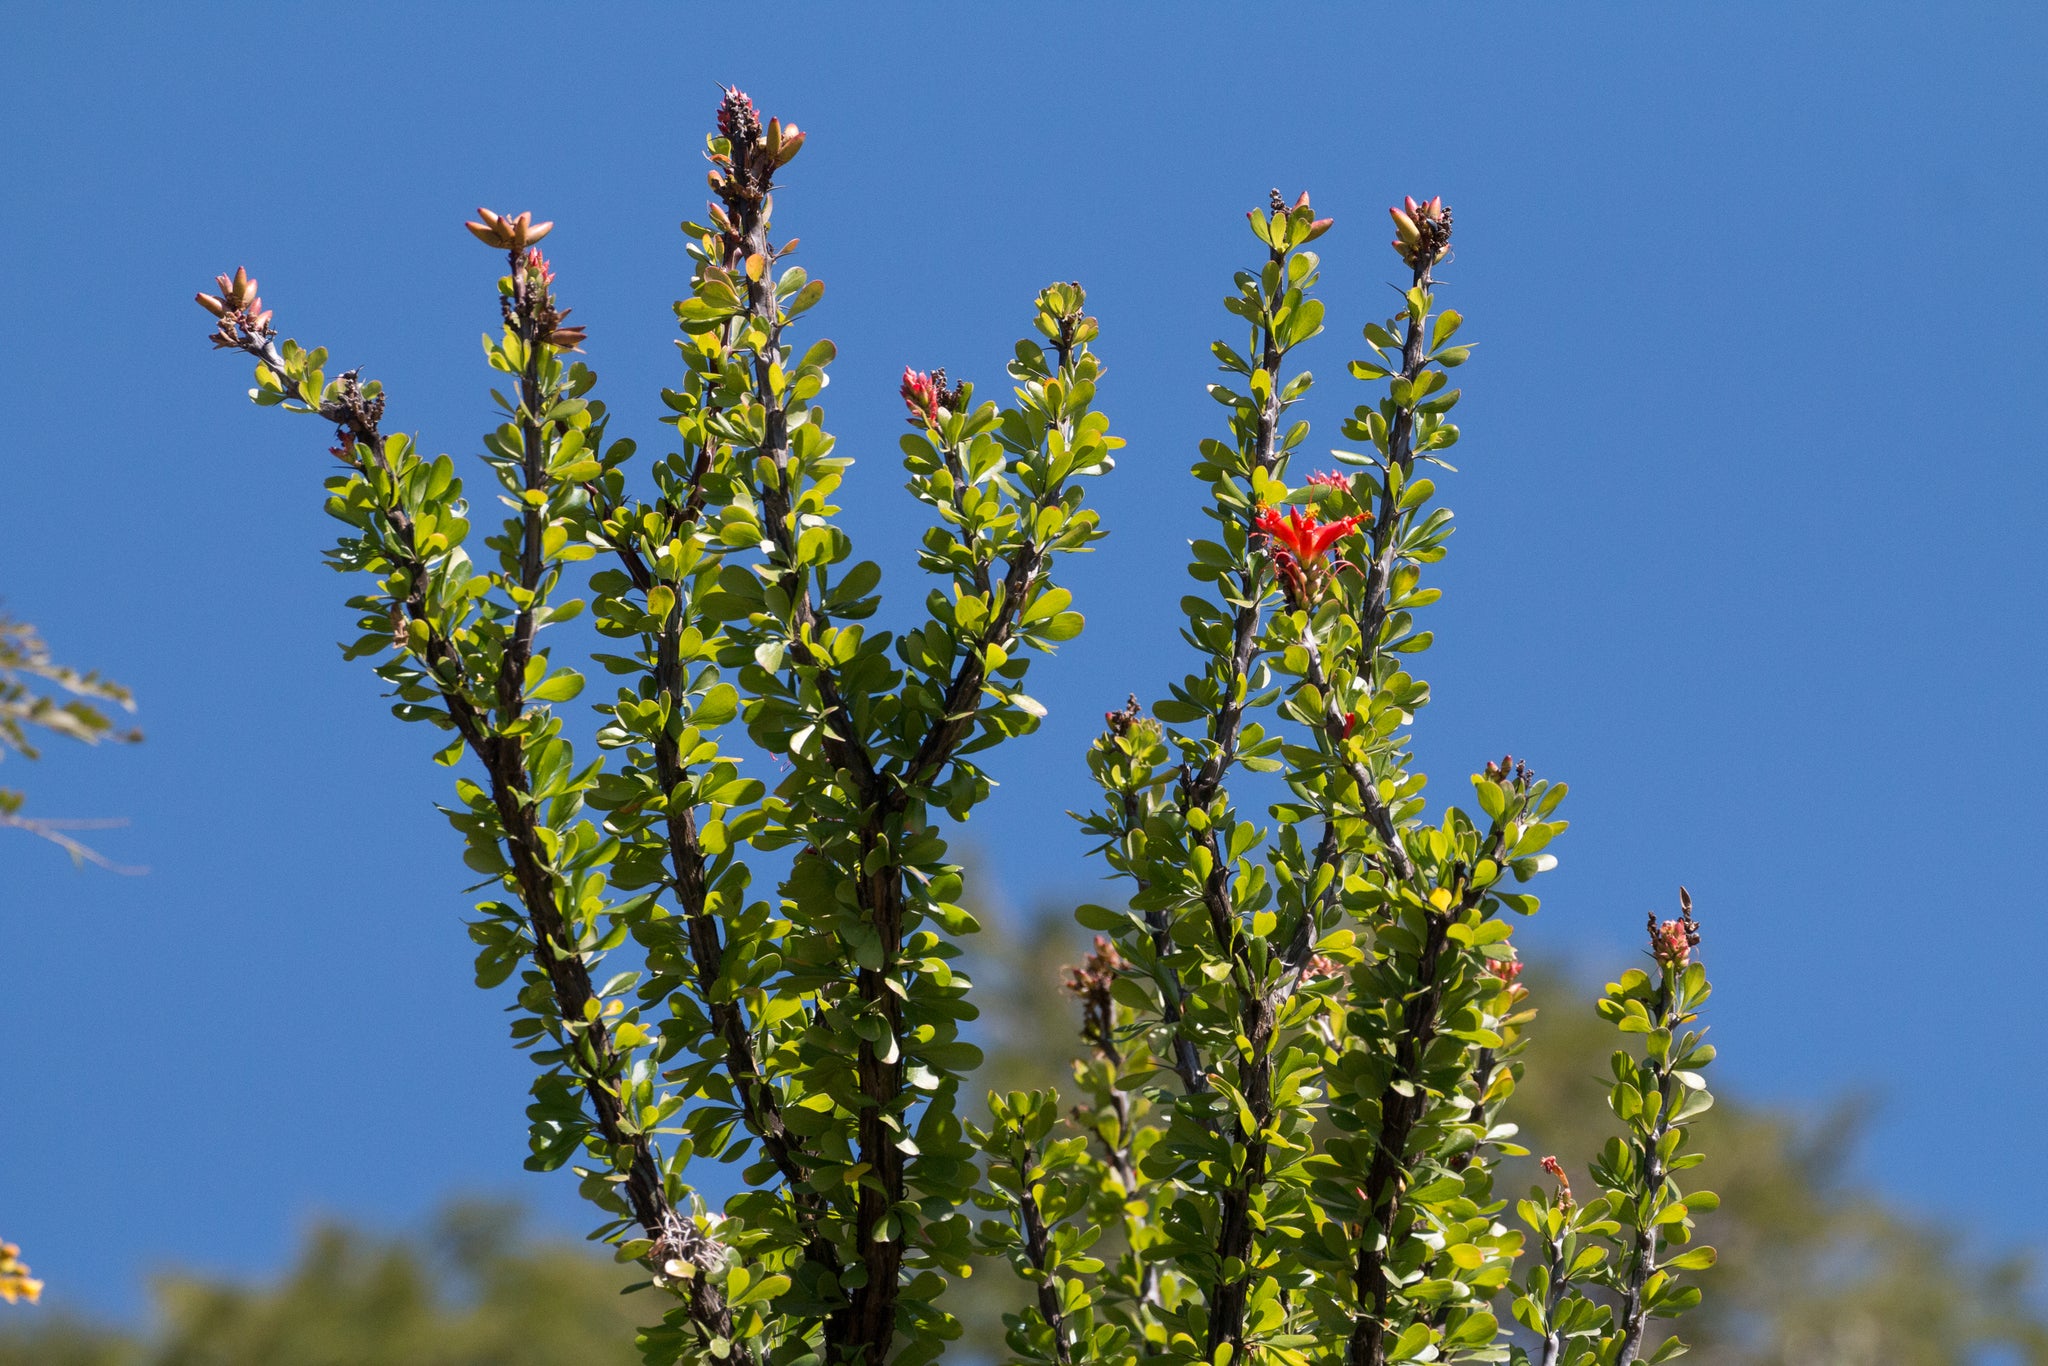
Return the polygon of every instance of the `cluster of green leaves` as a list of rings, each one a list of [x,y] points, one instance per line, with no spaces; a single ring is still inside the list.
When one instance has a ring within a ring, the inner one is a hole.
[[[327,507],[346,526],[332,562],[371,581],[352,654],[376,659],[401,716],[447,732],[439,760],[461,768],[450,813],[474,868],[502,890],[473,923],[480,986],[516,979],[515,1041],[535,1056],[530,1166],[574,1166],[622,1260],[640,1260],[674,1305],[640,1340],[648,1362],[919,1363],[960,1331],[936,1300],[973,1255],[964,1207],[979,1176],[955,1103],[979,1052],[959,1032],[974,1015],[956,941],[972,929],[936,818],[964,819],[989,791],[983,752],[1035,729],[1044,709],[1021,689],[1031,659],[1082,629],[1053,567],[1100,535],[1081,483],[1112,468],[1117,440],[1093,404],[1102,371],[1079,287],[1053,285],[1036,299],[1035,338],[1017,343],[1007,404],[921,377],[903,450],[912,493],[937,513],[921,563],[936,579],[921,620],[900,633],[873,629],[880,569],[855,558],[832,499],[845,471],[818,403],[835,350],[823,340],[798,350],[790,329],[824,292],[769,239],[773,182],[804,139],[729,91],[707,149],[716,193],[707,224],[684,225],[695,272],[678,312],[682,379],[665,393],[676,449],[650,462],[611,436],[592,372],[574,359],[531,220],[485,214],[473,233],[507,250],[502,334],[484,341],[506,420],[485,438],[485,463],[506,513],[472,558],[470,508],[454,464],[381,427],[383,393],[352,374],[327,378],[324,353],[269,339],[266,313],[227,311],[221,337],[258,358],[256,401],[323,415],[342,432]],[[560,709],[585,689],[591,669],[556,659],[540,632],[587,610],[608,647],[591,662],[616,684],[598,703],[597,754],[577,754]],[[744,1189],[714,1215],[696,1198],[688,1167],[698,1159],[744,1163]],[[593,561],[588,600],[570,596],[572,565]]]
[[[1498,1159],[1522,1153],[1500,1111],[1517,1083],[1523,1024],[1511,925],[1539,905],[1521,886],[1550,867],[1564,789],[1507,758],[1472,776],[1474,801],[1430,817],[1406,737],[1430,690],[1410,669],[1432,640],[1415,616],[1439,596],[1420,577],[1443,553],[1452,523],[1425,471],[1458,441],[1449,371],[1470,358],[1456,311],[1436,309],[1432,271],[1449,233],[1447,212],[1397,246],[1414,273],[1397,316],[1364,328],[1371,351],[1349,369],[1379,391],[1343,424],[1359,452],[1335,452],[1344,469],[1295,480],[1288,467],[1310,428],[1291,413],[1313,383],[1289,356],[1323,329],[1313,243],[1330,225],[1280,197],[1250,220],[1266,260],[1238,276],[1225,306],[1248,325],[1248,346],[1214,343],[1230,436],[1203,442],[1194,475],[1208,486],[1215,538],[1194,542],[1183,635],[1201,664],[1149,710],[1113,713],[1089,760],[1105,801],[1083,821],[1130,892],[1123,906],[1082,906],[1077,918],[1104,938],[1076,988],[1089,1003],[1074,1139],[1048,1139],[1049,1094],[997,1103],[995,1203],[1009,1214],[1008,1252],[1039,1294],[1009,1321],[1018,1361],[1309,1362],[1501,1361],[1520,1351],[1503,1319],[1524,1234],[1506,1225],[1493,1190]],[[1685,1205],[1664,1189],[1682,1108],[1653,1100],[1704,1046],[1659,1023],[1650,1060],[1621,1083],[1639,1103],[1617,1107],[1631,1134],[1601,1169],[1633,1216],[1612,1285],[1633,1295],[1604,1363],[1635,1360],[1642,1319],[1683,1310],[1697,1294],[1670,1281],[1683,1258],[1652,1269],[1660,1231],[1683,1226]],[[1238,791],[1265,796],[1267,821],[1246,813]]]
[[[1714,1103],[1699,1071],[1715,1052],[1690,1025],[1711,991],[1701,964],[1674,960],[1660,963],[1654,974],[1633,968],[1608,986],[1598,1011],[1625,1035],[1641,1036],[1641,1054],[1625,1048],[1613,1051],[1608,1105],[1624,1132],[1608,1140],[1590,1168],[1601,1195],[1578,1206],[1560,1169],[1554,1196],[1535,1191],[1517,1206],[1540,1251],[1514,1301],[1514,1317],[1541,1339],[1541,1366],[1604,1366],[1634,1360],[1663,1361],[1684,1350],[1680,1339],[1670,1336],[1645,1354],[1650,1319],[1675,1317],[1701,1302],[1700,1288],[1678,1276],[1714,1265],[1715,1249],[1703,1245],[1665,1256],[1670,1247],[1690,1242],[1697,1215],[1720,1208],[1712,1191],[1681,1192],[1672,1177],[1703,1160],[1700,1153],[1683,1151],[1689,1123]],[[1607,1302],[1586,1293],[1590,1289],[1607,1291]]]
[[[0,615],[0,759],[11,752],[29,761],[39,757],[38,731],[92,745],[103,742],[132,743],[141,740],[141,731],[118,725],[107,709],[110,705],[132,713],[135,704],[129,690],[94,671],[83,671],[58,663],[35,628],[28,623]],[[26,794],[18,789],[0,786],[0,825],[26,831],[56,843],[77,861],[114,866],[68,831],[118,822],[48,819],[25,813]]]

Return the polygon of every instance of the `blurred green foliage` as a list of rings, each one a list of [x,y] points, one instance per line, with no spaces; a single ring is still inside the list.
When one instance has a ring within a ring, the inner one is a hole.
[[[384,1238],[332,1223],[315,1230],[282,1280],[262,1286],[178,1272],[155,1282],[153,1327],[140,1337],[31,1310],[10,1311],[0,1342],[0,1366],[630,1366],[632,1328],[655,1302],[617,1292],[637,1275],[575,1245],[527,1238],[504,1207],[458,1203],[423,1238]],[[1702,1219],[1702,1236],[1723,1249],[1723,1262],[1706,1277],[1707,1300],[1686,1326],[1698,1366],[1965,1366],[2002,1347],[1999,1359],[2048,1364],[2048,1316],[2029,1300],[2026,1262],[1981,1257],[1964,1240],[1844,1180],[1865,1111],[1851,1102],[1810,1114],[1786,1114],[1726,1099],[1699,1123],[1722,1209]],[[987,932],[973,973],[984,1009],[990,1085],[1002,1089],[1060,1081],[1079,1041],[1049,984],[1083,953],[1079,935],[1059,915],[1007,916],[977,908]],[[1585,984],[1538,963],[1524,977],[1539,1008],[1526,1082],[1512,1106],[1534,1154],[1595,1152],[1608,1032],[1585,1004]],[[960,1363],[1002,1360],[1002,1314],[1016,1308],[1015,1284],[993,1264],[948,1292],[968,1334],[947,1355]],[[1503,1179],[1510,1194],[1533,1181],[1533,1163]]]
[[[632,1334],[652,1302],[618,1294],[636,1276],[574,1243],[545,1242],[522,1236],[515,1211],[503,1206],[461,1202],[448,1208],[423,1238],[388,1238],[329,1222],[312,1231],[292,1268],[274,1285],[240,1283],[181,1272],[160,1277],[153,1286],[153,1324],[146,1338],[32,1312],[16,1315],[12,1332],[0,1337],[0,1366],[610,1366],[636,1363]]]
[[[12,753],[30,761],[40,757],[40,735],[48,734],[95,746],[101,742],[134,743],[143,737],[138,729],[116,725],[108,706],[132,712],[135,706],[129,690],[93,671],[84,671],[57,663],[34,626],[0,614],[0,760]],[[22,830],[59,845],[78,863],[91,862],[110,869],[124,871],[68,832],[123,824],[117,820],[53,820],[24,813],[25,794],[19,789],[0,786],[0,826]]]

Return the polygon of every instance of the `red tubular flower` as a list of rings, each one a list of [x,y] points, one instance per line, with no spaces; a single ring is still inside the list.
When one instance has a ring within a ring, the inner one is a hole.
[[[1545,1156],[1540,1163],[1541,1167],[1558,1182],[1559,1187],[1557,1201],[1560,1206],[1568,1210],[1572,1207],[1574,1202],[1568,1177],[1558,1160],[1553,1156]]]
[[[906,367],[899,392],[910,413],[912,426],[936,427],[939,421],[939,385],[929,373],[915,371]]]
[[[1347,516],[1328,523],[1322,523],[1313,510],[1291,507],[1284,515],[1271,507],[1261,507],[1256,514],[1255,527],[1272,538],[1276,545],[1305,565],[1320,562],[1335,543],[1354,532],[1367,518],[1359,515]]]
[[[1367,518],[1353,514],[1324,524],[1313,510],[1293,506],[1284,514],[1270,507],[1260,507],[1254,518],[1254,528],[1271,539],[1274,564],[1280,576],[1283,591],[1290,605],[1298,608],[1310,604],[1323,586],[1329,567],[1325,559],[1331,547],[1357,529]]]

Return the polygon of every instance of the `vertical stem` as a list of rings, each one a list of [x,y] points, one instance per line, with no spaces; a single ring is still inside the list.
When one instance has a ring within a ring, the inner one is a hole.
[[[1245,1358],[1244,1322],[1254,1236],[1252,1206],[1265,1184],[1269,1145],[1266,1130],[1272,1119],[1272,1051],[1278,1015],[1239,927],[1230,886],[1230,854],[1211,823],[1197,837],[1211,862],[1203,891],[1220,951],[1231,958],[1241,1000],[1239,1030],[1246,1042],[1240,1054],[1237,1083],[1253,1122],[1236,1126],[1230,1147],[1239,1160],[1219,1198],[1216,1249],[1223,1278],[1210,1294],[1206,1349],[1211,1359],[1228,1344],[1233,1363]],[[1185,784],[1184,809],[1209,806],[1236,754],[1249,672],[1257,652],[1264,589],[1262,559],[1249,553],[1240,586],[1241,600],[1233,626],[1232,653],[1224,697],[1210,732],[1216,747],[1193,780]],[[1269,473],[1277,463],[1282,351],[1271,323],[1273,300],[1269,299],[1259,365],[1269,384],[1260,406],[1252,454],[1255,469]],[[1276,247],[1269,256],[1285,289],[1286,252]]]
[[[1623,1341],[1616,1366],[1628,1366],[1639,1358],[1647,1328],[1648,1315],[1643,1296],[1646,1283],[1656,1270],[1661,1240],[1661,1225],[1648,1221],[1638,1225],[1622,1306]],[[1678,1099],[1674,1091],[1674,1072],[1668,1052],[1662,1064],[1652,1063],[1658,1075],[1659,1115],[1647,1139],[1641,1141],[1636,1155],[1643,1181],[1642,1210],[1653,1215],[1657,1195],[1666,1177],[1661,1152],[1663,1141],[1671,1128],[1671,1115]],[[1677,976],[1681,969],[1667,964],[1658,1001],[1659,1025],[1668,1033],[1676,1029]]]
[[[1424,942],[1416,967],[1417,988],[1403,1014],[1393,1079],[1380,1098],[1381,1127],[1364,1191],[1369,1216],[1353,1276],[1357,1315],[1345,1354],[1346,1366],[1383,1366],[1390,1288],[1385,1269],[1407,1171],[1407,1143],[1425,1102],[1414,1079],[1435,1032],[1443,988],[1439,969],[1450,921],[1446,912],[1431,912],[1426,919]],[[1378,637],[1389,613],[1389,592],[1400,527],[1397,478],[1404,479],[1412,467],[1413,409],[1402,406],[1391,424],[1379,509],[1373,523],[1373,552],[1367,570],[1358,627],[1371,665],[1370,681],[1377,686]],[[1356,767],[1352,776],[1369,817],[1386,850],[1388,871],[1401,882],[1416,882],[1419,875],[1368,772]],[[1412,382],[1424,366],[1424,321],[1410,313],[1404,333],[1402,376]],[[1428,289],[1432,267],[1426,260],[1414,267],[1413,287]]]
[[[1069,1366],[1072,1360],[1068,1343],[1069,1336],[1056,1280],[1048,1271],[1050,1253],[1048,1233],[1037,1200],[1033,1175],[1037,1154],[1025,1146],[1019,1166],[1019,1214],[1027,1257],[1040,1275],[1036,1292],[1040,1311],[1051,1333],[1057,1362]]]

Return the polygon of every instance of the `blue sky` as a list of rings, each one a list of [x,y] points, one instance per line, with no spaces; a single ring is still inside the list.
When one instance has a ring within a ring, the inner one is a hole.
[[[451,1189],[512,1189],[580,1227],[570,1184],[522,1174],[525,1070],[493,1001],[470,989],[457,842],[431,813],[445,776],[339,653],[344,584],[320,564],[323,430],[245,404],[246,366],[209,352],[192,290],[246,263],[288,332],[388,381],[396,424],[463,455],[491,420],[478,333],[493,324],[493,262],[459,227],[477,203],[557,220],[551,248],[618,425],[652,442],[685,266],[675,224],[702,206],[701,137],[722,79],[813,134],[777,212],[830,292],[813,318],[839,345],[830,423],[859,464],[844,499],[855,535],[911,603],[893,380],[907,362],[993,382],[1040,284],[1083,280],[1112,370],[1102,398],[1130,447],[1098,497],[1113,537],[1069,576],[1090,630],[1033,677],[1050,722],[997,760],[1004,789],[970,829],[1012,900],[1090,896],[1081,839],[1061,813],[1090,797],[1079,755],[1104,709],[1181,671],[1174,621],[1185,539],[1201,530],[1186,466],[1221,414],[1202,394],[1229,274],[1254,254],[1241,214],[1275,185],[1339,219],[1323,246],[1332,329],[1313,346],[1315,450],[1336,443],[1359,325],[1389,310],[1386,203],[1441,192],[1457,209],[1458,254],[1444,293],[1477,341],[1448,501],[1459,513],[1417,752],[1441,789],[1508,748],[1575,787],[1545,910],[1523,942],[1606,967],[1633,954],[1644,915],[1688,881],[1702,907],[1726,1080],[1751,1097],[1803,1102],[1862,1088],[1882,1102],[1857,1170],[1989,1242],[2021,1239],[2048,1198],[2048,1167],[1969,1160],[1959,1130],[2006,1154],[2048,1121],[2031,1044],[2039,991],[2043,614],[2044,113],[2048,26],[2034,6],[1070,6],[780,7],[772,35],[747,31],[733,10],[614,4],[590,20],[552,6],[17,7],[0,46],[0,242],[14,318],[0,333],[7,529],[0,537],[0,595],[59,649],[134,686],[148,743],[8,768],[46,814],[128,816],[102,844],[146,877],[80,871],[21,837],[0,845],[0,979],[15,1047],[1,1099],[0,1233],[29,1246],[57,1301],[126,1313],[150,1265],[274,1266],[311,1210],[404,1222]]]

